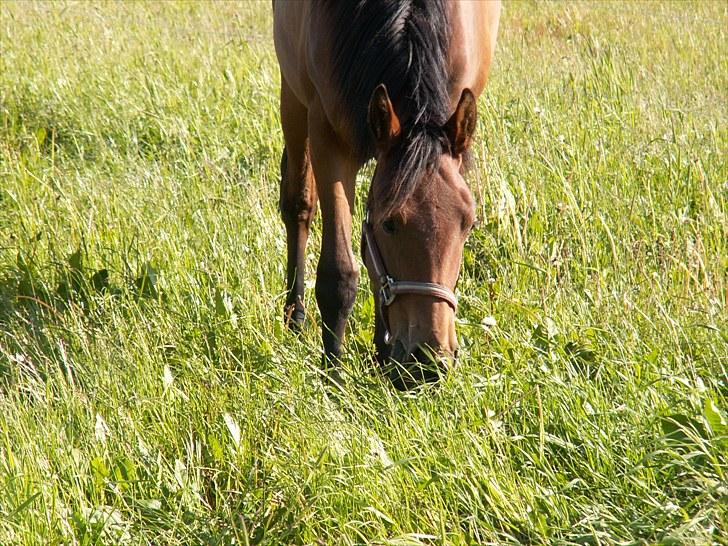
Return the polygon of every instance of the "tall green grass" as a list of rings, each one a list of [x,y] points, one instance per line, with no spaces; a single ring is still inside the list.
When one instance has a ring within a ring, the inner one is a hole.
[[[272,46],[270,3],[51,3],[0,3],[0,545],[93,544],[708,544],[728,542],[728,312],[728,12],[724,3],[506,3],[497,53],[480,114],[474,164],[469,176],[482,220],[468,242],[459,289],[462,356],[458,367],[440,386],[402,395],[378,375],[372,360],[373,305],[364,274],[348,335],[343,365],[349,380],[342,391],[327,390],[320,379],[319,328],[310,289],[311,323],[296,337],[282,327],[285,233],[276,211],[281,139],[277,107],[278,72]],[[313,271],[321,233],[315,224],[309,259]],[[360,195],[367,193],[367,173],[361,175]]]

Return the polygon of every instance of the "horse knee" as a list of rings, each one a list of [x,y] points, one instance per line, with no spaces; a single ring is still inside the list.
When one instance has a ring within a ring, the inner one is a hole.
[[[305,190],[292,194],[281,193],[281,197],[279,203],[279,207],[282,219],[286,225],[304,224],[309,227],[314,217],[315,204],[314,200],[310,198]]]
[[[304,166],[299,174],[295,176],[289,170],[291,165],[288,159],[287,153],[284,149],[281,161],[281,179],[279,205],[279,209],[283,220],[286,225],[304,224],[309,227],[314,215],[316,204],[316,196],[312,183],[308,179],[308,167]]]
[[[354,304],[358,283],[359,273],[357,268],[352,265],[345,267],[318,267],[316,283],[316,299],[325,322],[334,321],[347,318]]]

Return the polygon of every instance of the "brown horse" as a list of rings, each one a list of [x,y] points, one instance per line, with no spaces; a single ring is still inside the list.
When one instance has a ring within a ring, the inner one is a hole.
[[[285,144],[281,165],[280,208],[287,232],[287,295],[285,317],[290,327],[298,328],[303,320],[305,248],[318,200],[323,218],[322,248],[318,264],[315,292],[323,323],[323,341],[326,363],[338,358],[345,327],[355,299],[359,268],[352,250],[352,213],[355,202],[355,176],[364,162],[373,157],[378,161],[367,201],[367,216],[362,231],[362,254],[372,281],[377,307],[374,338],[379,361],[391,359],[402,364],[391,378],[399,388],[410,387],[417,381],[436,379],[441,361],[456,356],[458,347],[454,322],[457,300],[453,292],[458,277],[464,244],[474,221],[474,200],[463,178],[463,159],[469,147],[476,123],[476,99],[484,87],[495,46],[500,10],[500,1],[401,0],[274,0],[274,40],[281,73],[281,118]]]

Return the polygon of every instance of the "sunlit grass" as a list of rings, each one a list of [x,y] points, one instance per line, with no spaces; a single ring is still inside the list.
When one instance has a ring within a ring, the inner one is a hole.
[[[270,3],[3,3],[0,11],[0,544],[713,544],[727,541],[728,363],[728,13],[724,3],[506,3],[488,90],[479,103],[480,118],[470,179],[481,219],[467,246],[459,289],[462,356],[459,366],[439,387],[400,394],[378,375],[371,360],[372,304],[364,272],[345,348],[346,389],[327,390],[320,379],[319,329],[311,289],[307,293],[312,320],[298,337],[283,329],[284,232],[277,210],[278,168],[282,144],[277,107],[278,72],[271,42]],[[316,224],[309,254],[313,271],[320,234]],[[362,175],[359,195],[367,193],[367,175]]]

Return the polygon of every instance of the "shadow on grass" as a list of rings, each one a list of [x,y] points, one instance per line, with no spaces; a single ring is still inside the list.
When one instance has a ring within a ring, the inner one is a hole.
[[[152,299],[161,297],[157,287],[157,272],[148,264],[143,265],[139,276],[123,288],[111,286],[108,269],[90,270],[84,265],[84,252],[80,249],[73,253],[62,263],[40,264],[32,258],[19,253],[14,264],[0,272],[0,351],[6,355],[0,361],[0,383],[11,384],[17,381],[17,373],[29,373],[44,381],[51,370],[46,366],[39,366],[40,361],[57,363],[66,377],[70,377],[74,373],[67,363],[64,344],[74,342],[66,322],[72,314],[77,315],[92,328],[102,320],[104,301],[110,298]],[[59,331],[65,341],[59,341]]]

